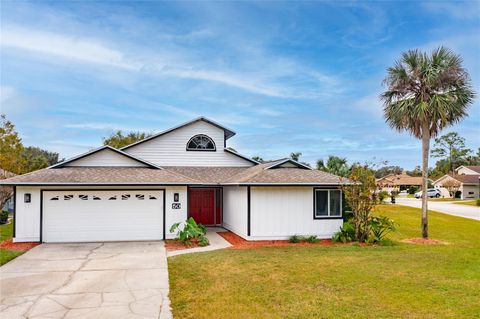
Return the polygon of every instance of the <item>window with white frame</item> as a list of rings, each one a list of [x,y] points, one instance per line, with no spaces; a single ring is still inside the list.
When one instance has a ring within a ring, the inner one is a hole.
[[[314,208],[314,218],[319,218],[342,217],[342,195],[341,190],[335,189],[315,189]]]
[[[202,134],[198,134],[193,137],[188,141],[187,146],[187,151],[215,151],[215,144],[213,140],[214,139],[212,139],[206,135]]]

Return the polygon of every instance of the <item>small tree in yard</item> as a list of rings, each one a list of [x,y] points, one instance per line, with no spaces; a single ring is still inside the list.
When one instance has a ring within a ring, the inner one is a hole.
[[[0,179],[6,179],[23,172],[24,166],[24,160],[23,156],[24,148],[20,138],[17,133],[13,124],[2,114],[0,118],[1,121],[0,126]],[[13,193],[13,188],[9,186],[0,186],[0,208],[2,208]]]
[[[447,189],[449,193],[451,198],[455,198],[455,195],[459,189],[461,185],[460,182],[457,181],[452,179],[449,179],[442,184],[443,187]]]
[[[353,183],[342,188],[346,200],[352,210],[355,230],[355,239],[358,241],[363,242],[367,241],[370,233],[369,224],[370,215],[372,210],[375,205],[375,199],[373,198],[376,188],[376,180],[373,171],[366,165],[357,165],[352,166],[349,180]]]

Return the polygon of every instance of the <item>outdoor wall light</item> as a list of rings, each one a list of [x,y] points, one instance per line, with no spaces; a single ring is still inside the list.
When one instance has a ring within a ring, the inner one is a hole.
[[[179,202],[179,193],[174,193],[174,202]]]
[[[30,203],[31,201],[31,194],[29,193],[25,193],[24,196],[24,202],[26,203]]]

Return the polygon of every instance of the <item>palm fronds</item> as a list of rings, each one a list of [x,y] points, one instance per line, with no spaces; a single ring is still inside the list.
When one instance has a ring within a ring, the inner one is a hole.
[[[387,89],[380,97],[384,105],[384,115],[387,123],[393,128],[400,131],[406,130],[416,137],[421,139],[423,123],[429,123],[429,135],[435,137],[442,129],[459,121],[467,115],[467,108],[472,103],[475,96],[468,73],[462,66],[462,58],[445,47],[439,47],[429,55],[418,50],[411,50],[402,54],[400,60],[396,61],[393,67],[389,68],[384,83]]]

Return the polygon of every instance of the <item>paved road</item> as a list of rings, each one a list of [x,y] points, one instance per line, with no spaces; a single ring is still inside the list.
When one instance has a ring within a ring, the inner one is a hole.
[[[170,318],[168,273],[166,255],[163,242],[120,242],[116,243],[50,244],[38,246],[0,268],[0,318],[91,318],[95,319],[120,318]]]
[[[480,220],[480,207],[474,206],[465,205],[461,205],[450,202],[441,202],[429,201],[428,205],[428,209],[440,212],[451,215],[463,217],[478,220]],[[405,198],[396,198],[396,203],[401,205],[414,207],[421,208],[421,199]]]

